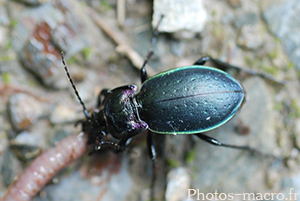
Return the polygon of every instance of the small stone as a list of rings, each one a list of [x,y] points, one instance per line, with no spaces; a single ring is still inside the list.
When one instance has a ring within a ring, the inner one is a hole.
[[[30,7],[27,12],[21,12],[17,23],[13,31],[12,47],[17,50],[19,58],[26,69],[31,72],[45,85],[52,88],[59,89],[65,88],[69,86],[68,80],[65,78],[65,74],[61,60],[61,51],[64,51],[66,60],[76,53],[77,53],[97,39],[91,39],[94,31],[90,31],[90,25],[87,20],[87,18],[80,6],[72,1],[63,0],[51,3],[46,3],[42,6]],[[87,32],[91,32],[88,38],[87,36]]]
[[[78,111],[73,107],[66,105],[65,105],[60,104],[56,105],[52,113],[51,114],[50,119],[51,123],[56,124],[60,124],[74,122],[77,120],[79,120],[81,116],[79,116],[83,113],[78,113]]]
[[[154,9],[152,25],[155,27],[162,15],[164,15],[162,22],[159,27],[159,31],[164,32],[172,32],[170,33],[179,32],[184,32],[185,34],[190,33],[198,33],[202,31],[207,20],[207,12],[203,4],[203,0],[181,0],[177,1],[167,0],[155,0],[154,3]]]
[[[277,37],[278,37],[283,44],[287,54],[298,69],[300,69],[300,36],[299,38],[300,25],[299,27],[300,22],[299,13],[300,9],[300,5],[298,0],[275,0],[272,4],[268,5],[263,8],[263,16],[272,33]]]
[[[23,93],[19,93],[10,97],[8,105],[8,111],[10,115],[10,119],[13,126],[15,130],[19,131],[27,129],[33,124],[35,123],[42,113],[42,104],[35,98],[27,94]]]
[[[32,34],[29,38],[24,46],[22,51],[20,53],[20,57],[22,62],[27,69],[32,72],[47,86],[55,88],[62,88],[68,86],[67,80],[63,78],[65,76],[61,65],[61,55],[59,50],[53,45],[51,31],[52,33],[52,29],[49,24],[45,21],[44,21],[36,25],[35,29]]]
[[[280,182],[278,182],[281,178],[279,174],[278,170],[275,170],[270,168],[266,173],[266,183],[269,188],[272,189],[276,186],[275,185],[279,183]]]
[[[180,167],[170,171],[167,176],[167,184],[166,191],[165,195],[166,201],[180,201],[186,198],[187,196],[187,189],[190,187],[191,179],[188,172],[185,168]]]
[[[259,18],[260,17],[256,14],[258,13],[248,12],[246,13],[240,14],[235,18],[237,18],[235,22],[236,23],[234,23],[237,28],[240,28],[246,25],[255,25],[257,22]]]
[[[42,149],[36,146],[32,145],[24,144],[20,144],[16,142],[11,142],[10,147],[11,149],[17,157],[20,160],[24,162],[30,161],[31,160],[37,157],[42,151]]]
[[[256,50],[263,46],[264,42],[264,37],[260,31],[258,26],[248,25],[246,25],[242,27],[238,35],[237,40],[237,44],[243,48],[250,50]]]

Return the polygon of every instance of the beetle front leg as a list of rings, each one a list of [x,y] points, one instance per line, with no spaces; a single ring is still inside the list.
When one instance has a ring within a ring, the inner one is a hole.
[[[119,144],[114,142],[108,141],[96,141],[95,144],[95,151],[99,151],[100,149],[109,147],[113,148],[113,150],[117,152],[121,150],[122,148],[123,147]]]
[[[146,65],[153,54],[153,50],[152,47],[151,47],[148,52],[142,67],[140,73],[141,78],[141,82],[144,83],[148,78],[148,76],[146,70]]]
[[[101,97],[106,97],[107,95],[110,91],[109,89],[102,89],[97,98],[96,108],[97,107],[98,109],[101,105],[101,101],[102,103]]]
[[[109,141],[101,141],[101,139],[96,139],[95,146],[95,151],[99,151],[100,149],[109,147],[113,149],[116,153],[121,152],[125,150],[129,145],[132,140],[132,138],[128,138],[130,139],[122,140],[121,141],[117,143]]]
[[[141,80],[142,83],[148,79],[147,71],[146,70],[146,66],[151,57],[152,57],[153,53],[153,49],[157,41],[158,32],[157,30],[157,26],[156,29],[154,31],[153,35],[154,35],[151,41],[151,44],[150,49],[149,49],[145,59],[142,67],[140,72]]]
[[[140,72],[141,80],[142,83],[148,79],[148,76],[146,70],[146,66],[148,62],[153,54],[153,50],[155,45],[157,41],[158,33],[159,35],[158,28],[164,16],[162,15],[156,27],[154,28],[153,33],[153,37],[151,41],[151,45],[148,51],[147,55],[145,59],[142,67]]]

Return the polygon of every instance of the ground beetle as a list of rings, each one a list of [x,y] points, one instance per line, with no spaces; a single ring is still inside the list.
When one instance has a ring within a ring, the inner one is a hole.
[[[76,89],[70,76],[62,53],[62,61],[68,77],[75,92],[83,108],[86,119],[81,121],[83,131],[87,133],[88,137],[88,144],[95,144],[95,150],[99,150],[104,147],[111,147],[117,152],[122,151],[128,146],[132,138],[137,135],[148,129],[154,133],[167,134],[193,134],[201,139],[214,145],[248,150],[258,152],[247,146],[239,146],[224,144],[213,138],[204,135],[203,133],[218,127],[230,120],[240,108],[245,98],[245,93],[240,83],[223,71],[212,67],[204,66],[205,62],[209,60],[221,67],[240,68],[209,57],[202,57],[191,66],[182,67],[166,71],[158,74],[148,79],[146,69],[146,65],[148,61],[153,53],[152,49],[157,39],[158,32],[156,27],[154,30],[154,36],[151,43],[151,46],[141,70],[141,76],[142,86],[140,92],[136,94],[137,87],[133,85],[122,86],[111,90],[103,89],[99,95],[97,107],[90,116]],[[147,137],[149,156],[154,162],[156,155],[150,131]],[[103,140],[109,134],[119,142],[107,141]]]

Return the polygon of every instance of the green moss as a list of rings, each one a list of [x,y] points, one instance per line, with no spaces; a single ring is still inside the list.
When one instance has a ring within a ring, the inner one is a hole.
[[[101,3],[102,8],[103,7],[105,11],[107,11],[111,10],[111,7],[107,0],[102,0]]]
[[[220,25],[215,22],[212,22],[213,28],[212,33],[215,38],[219,40],[222,40],[224,37],[225,33],[224,28],[220,26]]]
[[[217,11],[215,10],[212,11],[212,16],[216,16],[217,15]]]
[[[289,114],[289,117],[294,119],[295,118],[300,118],[300,109],[298,105],[298,100],[294,99],[293,99],[290,106],[292,108],[290,108],[291,110]]]
[[[245,67],[250,68],[255,68],[253,69],[257,68],[256,69],[260,66],[260,60],[258,58],[254,58],[254,59],[247,55],[244,57],[244,60],[247,66]]]
[[[291,69],[295,67],[294,63],[292,62],[290,62],[287,66],[288,69]]]
[[[8,41],[5,47],[6,52],[7,51],[11,49],[12,45],[12,43],[10,39],[9,42]]]
[[[38,86],[40,84],[37,84],[36,80],[32,79],[30,79],[29,81],[28,79],[28,84],[32,87]]]
[[[112,54],[108,59],[108,63],[113,64],[117,64],[120,60],[120,56],[116,54]]]
[[[261,66],[263,70],[267,73],[274,75],[277,75],[278,73],[278,68],[275,66],[263,65]]]
[[[12,59],[12,57],[8,55],[0,55],[0,61],[11,61]]]
[[[65,171],[67,171],[64,173],[68,174],[72,174],[70,173],[74,172],[74,168],[72,166],[68,166]]]
[[[277,103],[274,105],[274,109],[278,111],[281,111],[283,107],[282,103]]]
[[[190,150],[187,152],[186,160],[185,158],[185,160],[187,164],[190,164],[191,163],[195,160],[196,156],[196,150],[194,149]]]
[[[278,57],[279,53],[279,49],[277,48],[275,48],[275,49],[267,53],[267,55],[270,59],[274,59]]]
[[[247,66],[251,66],[252,64],[252,59],[248,56],[246,55],[244,59],[245,62]]]
[[[12,20],[11,21],[11,25],[12,27],[16,27],[18,23],[18,21],[14,19]]]
[[[280,43],[280,39],[277,37],[275,37],[275,41],[276,43]]]
[[[9,73],[5,72],[1,74],[4,82],[5,84],[9,84],[10,82],[10,77]]]
[[[85,60],[87,60],[90,55],[92,51],[92,48],[91,47],[87,47],[87,48],[82,49],[82,53],[84,57]]]
[[[70,65],[77,62],[79,60],[75,57],[77,56],[73,56],[67,59],[67,65]]]
[[[174,167],[178,167],[180,165],[179,161],[172,159],[168,159],[167,162],[169,166]]]

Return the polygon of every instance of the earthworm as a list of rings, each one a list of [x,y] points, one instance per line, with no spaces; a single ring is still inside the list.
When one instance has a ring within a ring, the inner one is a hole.
[[[37,157],[26,169],[19,177],[16,181],[12,183],[5,194],[0,200],[3,201],[28,201],[32,199],[40,190],[43,186],[47,184],[53,177],[56,174],[63,168],[83,155],[87,150],[87,136],[82,132],[79,134],[74,134],[64,139],[56,144],[56,146],[44,152]]]

